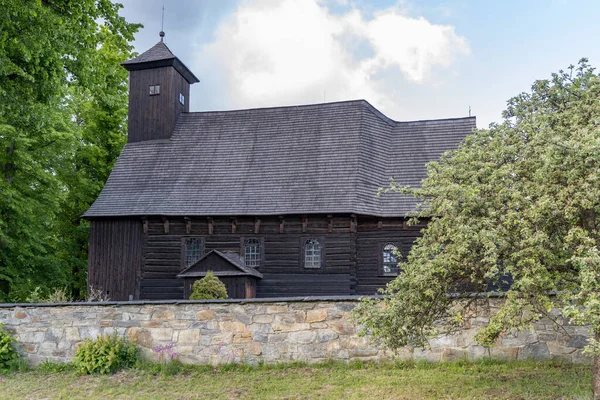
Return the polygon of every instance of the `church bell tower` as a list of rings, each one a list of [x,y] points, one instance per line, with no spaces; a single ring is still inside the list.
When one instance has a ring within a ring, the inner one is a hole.
[[[199,81],[195,75],[173,54],[164,42],[164,32],[161,32],[161,38],[159,42],[147,51],[121,65],[129,71],[129,102],[128,125],[128,143],[135,142],[170,138],[180,113],[189,111],[189,99],[190,85]]]

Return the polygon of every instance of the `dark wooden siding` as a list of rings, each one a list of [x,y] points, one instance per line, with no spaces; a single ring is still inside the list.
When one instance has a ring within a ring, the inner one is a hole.
[[[148,217],[147,233],[143,235],[141,219],[135,220],[94,221],[90,241],[90,282],[96,286],[104,286],[112,293],[118,293],[120,299],[127,299],[129,294],[134,293],[137,299],[184,299],[184,281],[174,277],[184,269],[182,244],[185,237],[201,237],[203,244],[203,254],[214,249],[242,254],[242,238],[261,237],[263,245],[263,261],[259,269],[264,278],[257,280],[256,297],[362,294],[373,294],[393,278],[381,274],[381,248],[386,243],[395,243],[405,256],[423,226],[408,226],[402,218],[381,219],[359,216],[357,226],[352,230],[352,219],[350,215],[321,216],[287,216],[282,220],[275,216],[255,218],[251,217],[191,217],[188,224],[183,217]],[[302,265],[302,241],[312,237],[324,240],[323,266],[319,269],[305,269]],[[135,270],[131,265],[139,266],[139,286],[135,286],[136,279]],[[132,253],[125,253],[123,249],[131,249]],[[283,233],[279,232],[283,221]],[[123,280],[117,276],[127,276]]]
[[[242,238],[253,237],[262,238],[264,243],[263,263],[259,270],[265,277],[257,281],[257,297],[270,297],[286,295],[335,294],[352,294],[355,290],[354,276],[356,255],[355,233],[351,232],[351,218],[347,216],[335,216],[331,218],[324,216],[308,216],[305,222],[301,216],[286,216],[283,220],[283,233],[280,233],[281,221],[277,216],[261,217],[259,221],[252,217],[212,217],[212,234],[209,233],[210,220],[205,217],[194,217],[190,219],[190,229],[188,234],[186,223],[183,217],[168,217],[168,233],[165,232],[165,221],[157,216],[148,219],[148,232],[141,278],[140,295],[141,299],[158,299],[183,298],[183,281],[174,277],[184,268],[182,261],[182,245],[184,237],[202,237],[205,253],[211,250],[230,251],[241,253]],[[302,241],[311,237],[318,237],[324,239],[324,265],[319,269],[304,269],[301,264],[301,251]]]
[[[379,219],[368,217],[359,217],[358,222],[358,231],[356,240],[357,252],[357,270],[356,274],[357,286],[356,293],[368,295],[375,294],[379,288],[383,287],[395,277],[383,276],[381,269],[381,251],[383,244],[390,243],[397,245],[402,255],[406,256],[410,250],[415,239],[420,236],[420,231],[426,224],[422,224],[413,226],[408,226],[403,218],[393,218]]]
[[[167,139],[171,136],[180,113],[189,111],[189,83],[171,66],[165,67],[134,71],[130,71],[130,89],[128,123],[128,142],[158,139]],[[150,85],[160,85],[160,95],[149,96]],[[185,96],[185,105],[179,103],[179,92]]]
[[[128,300],[130,295],[135,297],[136,291],[136,279],[142,263],[143,232],[141,220],[137,218],[135,219],[98,220],[90,220],[89,254],[88,259],[88,284],[97,289],[101,289],[111,300]]]

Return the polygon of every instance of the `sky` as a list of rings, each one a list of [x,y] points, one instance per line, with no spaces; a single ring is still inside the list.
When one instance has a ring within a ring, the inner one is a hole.
[[[136,35],[135,51],[142,53],[160,40],[162,6],[165,5],[164,20],[165,42],[176,56],[201,80],[192,86],[190,96],[190,111],[212,111],[365,99],[389,117],[399,121],[461,117],[475,115],[478,128],[487,128],[490,123],[501,121],[502,112],[510,98],[529,89],[536,79],[545,79],[585,57],[594,66],[600,67],[600,23],[596,20],[600,12],[600,0],[505,0],[501,1],[463,0],[122,0],[121,14],[129,21],[145,25]]]

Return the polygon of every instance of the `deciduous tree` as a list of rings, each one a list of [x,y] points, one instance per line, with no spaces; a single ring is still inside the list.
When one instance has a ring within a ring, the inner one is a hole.
[[[73,286],[73,271],[81,276],[82,250],[85,229],[76,219],[103,183],[115,155],[122,144],[126,88],[126,76],[110,67],[130,56],[130,42],[139,25],[130,24],[117,14],[120,6],[107,0],[1,0],[0,8],[0,300],[22,300],[33,287]]]
[[[427,177],[419,188],[400,187],[392,182],[390,190],[411,194],[423,200],[423,205],[415,214],[417,218],[429,218],[430,222],[405,262],[400,264],[401,274],[383,290],[383,300],[368,300],[355,311],[358,321],[393,349],[407,345],[425,346],[429,337],[459,328],[465,321],[465,310],[482,300],[468,295],[471,291],[485,292],[509,276],[513,283],[504,293],[502,306],[492,314],[488,324],[481,329],[477,340],[489,346],[508,329],[525,329],[557,308],[574,324],[591,326],[593,337],[588,349],[596,354],[600,353],[600,145],[600,79],[584,58],[578,65],[552,75],[551,79],[535,81],[530,91],[510,99],[502,123],[475,131],[457,150],[446,153],[440,160],[429,164]],[[600,358],[596,355],[594,381],[595,396],[600,395]]]

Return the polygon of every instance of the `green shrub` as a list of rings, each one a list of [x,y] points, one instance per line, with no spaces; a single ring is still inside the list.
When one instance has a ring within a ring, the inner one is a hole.
[[[3,329],[3,325],[0,323],[0,373],[4,373],[13,371],[19,369],[21,365],[20,357],[17,351],[14,339],[11,337],[10,333]]]
[[[66,372],[73,371],[75,367],[73,363],[54,362],[46,360],[37,366],[37,371],[43,374],[54,374]]]
[[[85,374],[91,374],[95,373],[106,374],[114,373],[118,369],[131,367],[135,365],[139,355],[139,350],[135,344],[131,343],[125,339],[118,337],[116,332],[108,336],[99,337],[94,340],[87,339],[78,347],[73,363],[79,372]]]
[[[190,300],[200,300],[223,299],[227,299],[228,297],[227,291],[225,285],[210,271],[208,271],[205,277],[199,280],[195,281],[192,287],[192,293],[190,296]]]

